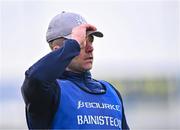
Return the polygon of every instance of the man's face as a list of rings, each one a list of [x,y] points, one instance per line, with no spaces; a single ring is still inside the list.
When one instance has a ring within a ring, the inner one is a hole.
[[[68,66],[68,69],[74,72],[77,72],[78,73],[90,70],[92,68],[93,60],[93,46],[92,44],[94,39],[93,36],[91,36],[91,35],[87,37],[85,42],[86,42],[86,46],[83,48],[81,48],[80,54],[74,58],[73,59]]]

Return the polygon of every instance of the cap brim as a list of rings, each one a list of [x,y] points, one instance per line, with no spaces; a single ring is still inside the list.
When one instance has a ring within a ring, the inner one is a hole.
[[[102,32],[98,31],[87,31],[87,36],[90,35],[92,35],[98,37],[103,37],[104,36]]]

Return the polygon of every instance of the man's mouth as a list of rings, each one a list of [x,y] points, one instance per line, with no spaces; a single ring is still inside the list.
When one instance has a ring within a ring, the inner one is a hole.
[[[86,60],[93,60],[93,57],[88,57],[86,58],[84,59]]]
[[[86,63],[87,62],[91,62],[92,64],[93,60],[93,57],[89,57],[85,58]]]

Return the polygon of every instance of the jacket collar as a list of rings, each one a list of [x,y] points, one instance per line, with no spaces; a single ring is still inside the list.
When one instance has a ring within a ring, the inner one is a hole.
[[[64,75],[60,77],[60,79],[64,79],[69,80],[74,83],[80,88],[85,91],[93,94],[102,94],[106,92],[106,89],[104,85],[98,82],[97,82],[93,79],[92,79],[90,71],[88,71],[81,73],[75,73],[70,71],[66,71],[62,74]]]
[[[72,80],[81,81],[88,81],[92,79],[90,71],[83,72],[81,73],[77,73],[69,71],[66,71],[62,74],[64,75],[60,77],[60,78]]]

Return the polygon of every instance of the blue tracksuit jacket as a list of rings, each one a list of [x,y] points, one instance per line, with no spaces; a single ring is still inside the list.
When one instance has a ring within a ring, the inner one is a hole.
[[[71,72],[65,71],[65,69],[74,57],[79,55],[80,51],[80,47],[77,41],[69,39],[70,40],[66,40],[63,46],[55,51],[51,52],[42,58],[29,68],[25,73],[25,79],[23,84],[21,88],[22,93],[26,106],[25,111],[26,109],[26,116],[27,124],[29,129],[50,129],[52,125],[53,120],[58,110],[59,103],[61,96],[61,87],[56,80],[68,80],[74,82],[77,86],[81,86],[82,91],[85,91],[94,94],[96,97],[96,94],[101,94],[106,93],[106,90],[101,83],[93,79],[92,78],[90,72],[86,72],[78,74]],[[121,112],[122,114],[122,129],[129,129],[125,116],[124,112],[123,103]],[[116,92],[118,96],[120,101],[123,102],[120,93],[113,87],[112,87]]]

